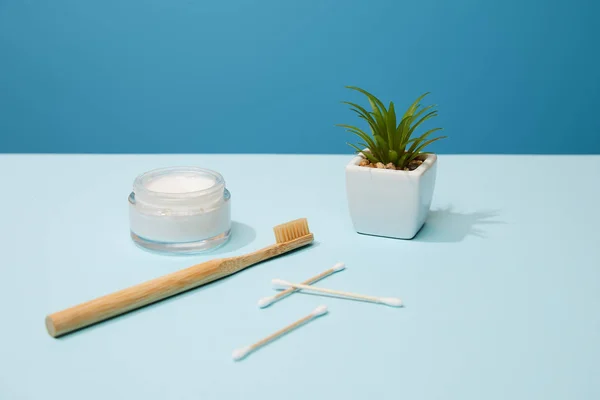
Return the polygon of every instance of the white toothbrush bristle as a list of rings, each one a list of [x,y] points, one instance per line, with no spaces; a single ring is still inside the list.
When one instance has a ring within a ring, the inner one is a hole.
[[[385,298],[380,298],[380,302],[387,305],[395,307],[401,307],[403,304],[402,300],[399,298],[387,297],[383,297]]]
[[[333,266],[333,270],[336,272],[343,270],[346,268],[345,264],[341,262],[339,262]]]
[[[312,315],[316,317],[319,316],[320,316],[328,312],[328,310],[327,306],[323,305],[319,305],[312,313]]]

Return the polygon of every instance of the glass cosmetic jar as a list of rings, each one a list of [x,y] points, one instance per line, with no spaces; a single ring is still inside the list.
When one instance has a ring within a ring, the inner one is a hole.
[[[226,243],[230,236],[231,223],[230,214],[230,194],[221,175],[215,171],[194,167],[171,167],[149,171],[138,176],[133,183],[133,190],[129,197],[129,213],[131,237],[136,244],[150,250],[171,253],[195,253],[213,249]]]

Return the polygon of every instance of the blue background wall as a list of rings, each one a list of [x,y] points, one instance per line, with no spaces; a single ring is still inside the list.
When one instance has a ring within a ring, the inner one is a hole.
[[[348,0],[344,1],[322,0],[106,0],[93,2],[77,0],[0,0],[0,152],[129,152],[133,153],[210,152],[351,153],[345,142],[354,138],[334,124],[357,122],[340,100],[364,100],[343,87],[356,84],[403,108],[423,91],[431,91],[430,101],[439,104],[440,117],[429,127],[442,126],[450,137],[429,149],[443,153],[600,153],[600,55],[600,24],[594,24],[600,12],[599,1],[505,0]]]

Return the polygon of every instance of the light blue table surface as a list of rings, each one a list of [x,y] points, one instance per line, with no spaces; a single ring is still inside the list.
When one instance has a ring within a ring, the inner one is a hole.
[[[80,155],[63,156],[0,155],[1,260],[0,279],[0,399],[368,399],[600,399],[600,156],[441,156],[432,212],[426,225],[414,240],[406,241],[359,235],[353,231],[345,199],[344,166],[351,156],[163,155],[128,156]],[[168,165],[198,165],[221,171],[232,194],[234,233],[231,243],[214,254],[189,257],[160,256],[137,249],[129,239],[127,198],[136,175],[147,170]],[[45,331],[44,315],[214,257],[242,254],[274,243],[272,226],[306,216],[317,243],[307,249],[257,265],[232,277],[56,340]],[[257,308],[257,299],[273,293],[270,282],[274,277],[299,282],[319,273],[341,260],[349,268],[320,282],[322,287],[376,295],[403,297],[404,309],[306,294],[295,294],[265,310]],[[312,311],[318,304],[326,304],[331,312],[237,362],[231,361],[232,350],[251,343]]]

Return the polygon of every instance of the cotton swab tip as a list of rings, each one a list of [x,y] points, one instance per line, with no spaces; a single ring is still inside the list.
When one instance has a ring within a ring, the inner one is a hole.
[[[272,282],[273,287],[276,289],[286,289],[292,286],[289,282],[279,279],[273,279]]]
[[[249,352],[250,350],[250,346],[234,350],[232,354],[232,358],[236,361],[243,359]]]
[[[346,267],[344,263],[340,262],[336,264],[335,264],[332,269],[336,272],[344,270]]]
[[[402,300],[399,298],[388,297],[384,297],[379,299],[380,303],[395,307],[401,307],[403,304]]]
[[[317,307],[312,313],[313,316],[316,317],[326,314],[328,311],[328,310],[327,306],[323,305],[321,305]]]
[[[267,307],[268,306],[272,304],[275,299],[274,296],[269,296],[271,297],[265,297],[261,298],[258,302],[258,306],[261,308]]]

